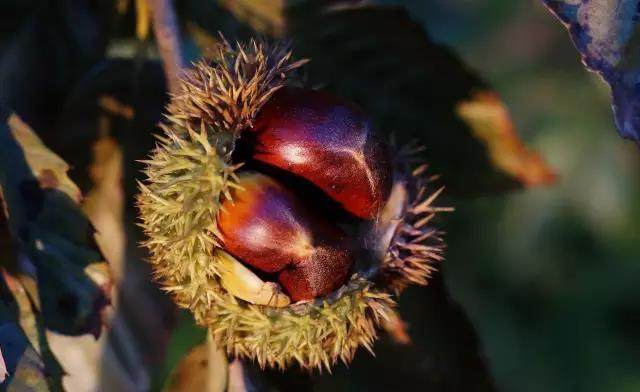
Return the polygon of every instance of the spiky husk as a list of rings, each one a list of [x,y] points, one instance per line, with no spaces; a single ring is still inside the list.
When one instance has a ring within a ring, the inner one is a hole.
[[[168,117],[176,126],[185,127],[189,124],[197,128],[204,124],[215,129],[219,129],[236,134],[250,126],[257,112],[273,93],[285,84],[285,76],[308,61],[307,60],[291,61],[291,52],[287,42],[271,44],[257,40],[251,40],[246,46],[237,42],[234,48],[222,36],[222,42],[217,48],[214,64],[209,60],[201,60],[195,63],[192,69],[186,71],[182,79],[181,91],[173,97],[168,107]]]
[[[170,129],[165,128],[166,137],[162,137],[147,164],[145,172],[148,177],[146,185],[141,183],[138,204],[143,219],[142,226],[149,238],[143,243],[150,251],[154,273],[167,291],[173,294],[176,304],[192,310],[198,323],[209,328],[216,341],[231,354],[254,359],[262,366],[279,366],[283,368],[294,363],[306,368],[330,368],[339,358],[347,364],[360,344],[370,350],[375,337],[378,323],[393,315],[393,302],[388,294],[374,290],[367,280],[354,276],[346,286],[322,301],[297,304],[284,308],[254,305],[234,297],[225,291],[220,283],[213,250],[218,246],[215,222],[221,196],[229,198],[228,189],[236,185],[235,167],[228,164],[225,156],[219,154],[210,141],[216,138],[189,129],[181,133],[189,136],[183,139]]]
[[[143,228],[148,238],[142,243],[150,250],[150,259],[156,278],[180,306],[192,310],[197,322],[207,328],[220,345],[233,355],[255,359],[260,365],[285,367],[296,363],[303,368],[330,368],[338,359],[348,363],[360,345],[370,350],[380,322],[394,316],[393,303],[388,293],[374,289],[370,282],[356,275],[342,288],[325,299],[278,308],[250,304],[231,295],[221,286],[214,249],[219,246],[216,219],[222,200],[232,197],[228,189],[237,187],[236,166],[231,164],[231,154],[239,131],[251,125],[253,118],[264,102],[285,83],[284,74],[298,67],[302,62],[291,62],[289,48],[252,41],[249,45],[232,48],[225,43],[221,49],[219,62],[215,64],[198,63],[183,81],[182,94],[172,97],[166,124],[161,126],[164,133],[146,163],[146,181],[140,184],[138,202]]]
[[[348,365],[359,346],[363,346],[373,354],[372,345],[377,336],[377,328],[379,324],[390,319],[395,315],[394,304],[389,294],[372,289],[372,283],[355,275],[349,282],[330,297],[311,302],[295,304],[285,308],[278,308],[248,304],[228,294],[223,294],[220,301],[215,301],[214,305],[205,316],[205,322],[211,326],[210,331],[216,341],[227,347],[231,354],[256,360],[261,367],[270,366],[284,369],[294,363],[306,368],[326,368],[329,372],[336,361],[341,360]]]
[[[404,183],[407,189],[408,197],[401,219],[398,220],[393,237],[389,245],[381,270],[381,275],[385,285],[398,294],[410,284],[426,285],[429,279],[436,270],[436,264],[443,260],[443,253],[445,244],[442,238],[443,233],[433,227],[432,221],[438,212],[451,211],[451,208],[434,206],[434,202],[445,188],[441,187],[434,191],[430,189],[437,176],[427,176],[428,166],[417,159],[417,154],[424,149],[414,144],[410,144],[396,151],[394,169],[396,176],[404,178]]]
[[[217,276],[216,263],[211,260],[212,250],[219,245],[216,240],[217,227],[215,219],[219,210],[221,196],[228,195],[231,187],[236,186],[235,167],[228,163],[228,156],[221,155],[210,139],[216,139],[204,131],[198,133],[188,129],[178,133],[167,127],[162,127],[166,136],[158,136],[159,142],[148,160],[144,161],[147,165],[145,172],[147,179],[146,184],[139,183],[138,204],[142,221],[141,225],[148,239],[141,243],[150,250],[150,260],[155,274],[166,289],[175,293],[178,303],[193,310],[210,304],[210,295],[207,289],[209,280]]]

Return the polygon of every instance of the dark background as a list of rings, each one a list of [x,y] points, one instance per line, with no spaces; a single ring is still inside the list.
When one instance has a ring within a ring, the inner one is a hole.
[[[405,5],[425,26],[435,40],[450,45],[474,68],[490,81],[508,105],[522,138],[542,153],[559,176],[556,185],[491,197],[484,197],[458,205],[448,230],[449,238],[455,237],[456,246],[449,248],[444,270],[454,298],[462,304],[476,326],[498,386],[509,391],[640,391],[640,290],[640,190],[638,186],[640,163],[637,147],[631,142],[620,139],[615,130],[610,109],[608,88],[599,78],[584,69],[565,29],[536,1],[481,1],[445,0],[425,2],[389,2]]]

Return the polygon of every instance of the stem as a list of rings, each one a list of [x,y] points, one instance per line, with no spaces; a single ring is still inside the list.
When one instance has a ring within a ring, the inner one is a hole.
[[[207,384],[207,391],[218,392],[231,391],[231,388],[226,388],[228,380],[228,376],[230,372],[226,354],[217,346],[213,339],[211,334],[209,332],[206,343],[208,353]]]
[[[180,35],[178,29],[175,12],[171,0],[146,0],[152,15],[152,23],[159,52],[163,63],[168,89],[170,93],[175,94],[179,92],[179,78],[182,71],[182,58],[180,44]]]
[[[235,358],[229,365],[228,369],[229,373],[228,378],[228,388],[227,388],[229,392],[246,392],[247,390],[245,383],[244,367],[241,361]]]

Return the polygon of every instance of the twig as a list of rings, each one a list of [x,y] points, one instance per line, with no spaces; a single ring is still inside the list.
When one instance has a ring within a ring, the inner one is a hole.
[[[219,348],[213,339],[211,334],[207,334],[207,339],[206,343],[207,347],[207,354],[208,362],[206,382],[207,382],[206,390],[212,392],[223,392],[226,390],[231,390],[226,388],[229,370],[226,353]]]
[[[179,84],[179,77],[182,70],[182,58],[180,44],[180,35],[178,29],[175,12],[171,0],[147,0],[148,5],[152,15],[152,23],[157,44],[160,55],[163,62],[169,92],[174,94],[178,92]]]
[[[247,388],[245,382],[245,377],[243,364],[240,360],[236,359],[230,363],[228,368],[229,372],[228,379],[228,386],[227,390],[230,392],[246,392]]]

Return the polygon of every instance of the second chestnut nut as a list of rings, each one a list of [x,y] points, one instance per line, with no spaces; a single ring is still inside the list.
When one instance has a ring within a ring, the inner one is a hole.
[[[233,191],[233,200],[226,200],[218,217],[218,226],[225,249],[239,259],[263,272],[276,274],[278,281],[294,301],[310,299],[328,294],[336,289],[346,281],[353,263],[353,254],[350,250],[346,236],[339,228],[302,205],[298,198],[275,180],[263,174],[252,172],[246,172],[239,175],[240,189]]]

